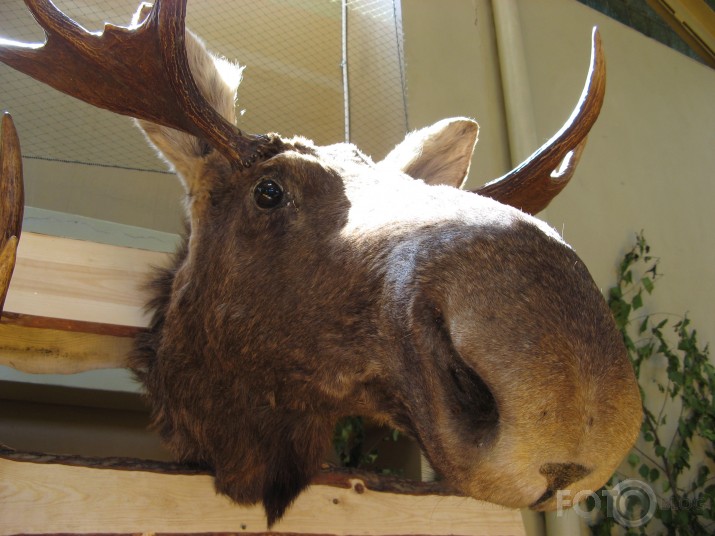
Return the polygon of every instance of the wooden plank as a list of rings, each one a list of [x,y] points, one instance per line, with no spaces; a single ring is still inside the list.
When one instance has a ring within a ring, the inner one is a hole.
[[[169,260],[169,254],[24,232],[18,250],[18,258],[5,305],[5,310],[17,314],[103,324],[139,327],[146,327],[149,320],[144,310],[146,294],[142,287],[150,276],[152,266],[165,266]]]
[[[23,233],[0,327],[0,364],[28,373],[51,374],[70,374],[92,370],[125,367],[133,336],[149,323],[144,309],[146,294],[142,286],[149,279],[153,266],[164,266],[169,260],[169,254],[31,233]]]
[[[648,4],[709,66],[715,68],[715,13],[704,0],[647,0]]]
[[[36,328],[0,322],[0,364],[23,372],[35,374],[72,374],[96,369],[125,368],[128,354],[132,347],[133,338],[74,331]]]
[[[0,536],[13,534],[148,533],[265,533],[267,529],[264,515],[260,506],[245,507],[236,505],[214,491],[212,476],[205,474],[160,473],[149,470],[79,466],[50,461],[27,462],[0,455]],[[422,494],[375,490],[374,482],[382,479],[343,474],[332,478],[320,478],[298,498],[285,517],[272,530],[279,534],[371,535],[525,535],[520,512],[467,498],[431,493],[429,488]]]
[[[99,335],[109,335],[117,337],[133,337],[145,329],[144,328],[131,326],[124,326],[113,324],[104,324],[100,323],[59,318],[40,317],[15,313],[3,312],[1,320],[3,324],[12,325],[30,328],[40,328],[87,333],[91,333]]]

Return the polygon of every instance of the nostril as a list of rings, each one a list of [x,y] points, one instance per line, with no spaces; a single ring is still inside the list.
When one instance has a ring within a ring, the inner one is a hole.
[[[449,352],[451,359],[446,362],[445,377],[451,388],[447,392],[447,396],[450,400],[449,407],[454,418],[463,422],[463,430],[468,431],[475,445],[482,446],[486,445],[496,432],[499,422],[499,412],[494,395],[487,384],[474,368],[467,363],[455,348],[449,330],[445,324],[445,320],[440,308],[430,303],[424,308],[429,320],[428,325],[435,326],[436,332]]]
[[[452,400],[451,408],[455,418],[464,422],[465,428],[473,437],[475,444],[482,446],[486,444],[496,431],[499,421],[499,413],[494,396],[485,382],[472,368],[467,365],[455,351],[453,355],[454,360],[447,368],[454,387],[448,395]]]
[[[571,484],[581,479],[592,471],[581,464],[573,463],[548,463],[541,466],[539,472],[547,478],[547,488],[554,491],[561,489],[565,489]]]
[[[554,495],[556,491],[567,489],[568,486],[588,475],[592,471],[582,465],[574,463],[548,463],[541,466],[539,472],[547,478],[547,488],[543,495],[529,507],[534,508],[550,499]]]

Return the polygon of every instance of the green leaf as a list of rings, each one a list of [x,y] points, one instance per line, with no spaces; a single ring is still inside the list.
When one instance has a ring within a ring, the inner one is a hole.
[[[677,523],[684,528],[689,527],[690,523],[689,524],[690,518],[689,520],[690,515],[687,509],[682,509],[677,511],[676,518]]]
[[[649,294],[651,294],[654,289],[653,280],[649,277],[645,276],[641,278],[641,282],[643,286],[648,293]]]
[[[697,483],[697,487],[703,487],[710,473],[710,469],[705,465],[703,465],[699,468],[698,472]]]
[[[615,287],[611,287],[609,290],[609,299],[615,300],[619,300],[622,296],[622,290],[617,286]]]
[[[640,461],[640,457],[637,453],[633,452],[630,452],[627,458],[627,463],[633,468],[637,467],[636,466]]]
[[[648,328],[648,324],[650,319],[650,316],[645,316],[638,329],[638,335],[643,335],[641,334],[645,333]]]
[[[657,481],[660,476],[660,472],[657,468],[652,468],[650,471],[648,478],[650,482],[654,482]]]
[[[661,445],[656,445],[655,448],[655,452],[656,456],[661,457],[665,455],[666,451],[665,447],[664,447]]]
[[[637,310],[643,306],[642,296],[641,295],[641,291],[639,291],[633,298],[631,304],[633,308],[633,310]]]
[[[670,509],[657,509],[660,514],[660,518],[664,525],[668,526],[672,521],[672,510]]]
[[[628,271],[624,273],[622,279],[624,283],[628,284],[632,284],[632,279],[633,281],[632,275],[632,271],[628,270]]]
[[[642,464],[639,469],[639,474],[642,478],[647,479],[649,475],[650,471],[650,469],[647,465],[643,464]]]

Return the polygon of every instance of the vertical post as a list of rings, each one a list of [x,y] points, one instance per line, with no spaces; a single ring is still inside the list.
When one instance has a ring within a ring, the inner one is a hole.
[[[344,103],[344,141],[349,143],[351,138],[350,115],[349,75],[348,70],[348,8],[347,4],[348,0],[342,0],[341,4],[342,14],[342,54],[341,63]]]
[[[436,477],[436,473],[424,454],[421,451],[420,456],[420,480],[424,482],[431,482],[435,481]]]
[[[518,6],[516,0],[492,0],[492,6],[504,97],[507,127],[512,163],[513,167],[521,163],[539,146],[535,129],[528,72],[526,64]]]

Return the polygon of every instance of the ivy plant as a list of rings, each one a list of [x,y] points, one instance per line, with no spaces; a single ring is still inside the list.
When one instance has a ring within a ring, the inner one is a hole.
[[[644,416],[639,440],[626,459],[641,489],[648,489],[648,494],[614,497],[612,492],[601,490],[596,495],[610,500],[592,501],[594,523],[591,528],[595,535],[625,534],[630,535],[658,534],[677,535],[702,535],[715,533],[715,477],[712,473],[715,460],[715,407],[713,397],[715,389],[715,369],[709,359],[709,348],[698,343],[696,331],[688,317],[648,312],[647,301],[660,277],[658,258],[652,255],[643,232],[636,236],[635,245],[625,255],[619,266],[616,285],[609,290],[608,301],[618,327],[621,332],[640,387]],[[605,488],[612,490],[624,481],[635,482],[633,475],[616,472]],[[654,383],[658,393],[646,387]]]
[[[366,426],[363,417],[352,416],[342,419],[335,428],[333,438],[333,447],[342,467],[369,469],[376,469],[376,464],[379,454],[379,443],[388,441],[395,442],[401,437],[399,431],[394,429],[380,429],[372,443],[368,444],[366,440]],[[379,471],[384,474],[399,474],[401,469],[383,468]]]

